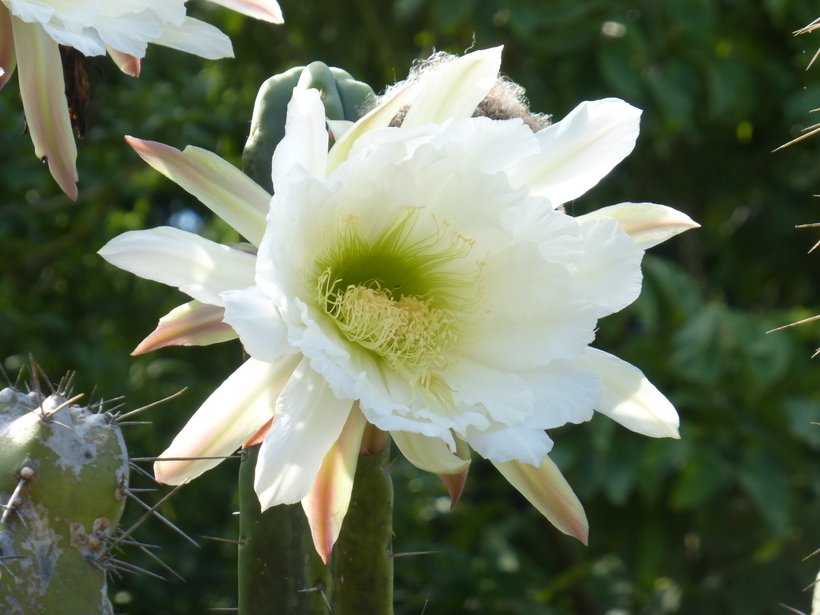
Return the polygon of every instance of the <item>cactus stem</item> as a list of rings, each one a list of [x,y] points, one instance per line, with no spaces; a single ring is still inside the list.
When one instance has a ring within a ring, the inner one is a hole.
[[[132,490],[125,490],[125,494],[148,511],[143,516],[132,528],[128,530],[129,533],[133,531],[151,515],[156,517],[160,521],[197,547],[200,546],[183,531],[155,510],[166,500],[179,490],[184,485],[179,485],[161,500],[159,503],[152,507],[137,497]]]
[[[180,396],[187,391],[187,386],[179,391],[165,398],[121,415],[114,416],[114,423],[121,424],[122,421],[152,408],[176,398]]]
[[[333,612],[329,601],[324,591],[324,587],[321,585],[317,585],[317,586],[305,589],[297,590],[297,593],[305,593],[316,592],[318,591],[328,609],[329,613]]]

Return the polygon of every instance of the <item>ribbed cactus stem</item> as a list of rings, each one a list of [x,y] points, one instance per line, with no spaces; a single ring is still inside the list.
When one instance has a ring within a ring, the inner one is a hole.
[[[4,388],[0,393],[0,502],[4,507],[0,522],[0,612],[10,615],[46,614],[51,615],[110,615],[113,609],[107,597],[106,570],[113,559],[106,548],[123,512],[129,472],[127,452],[120,430],[108,415],[75,405],[60,395],[53,395],[38,403],[38,396]]]

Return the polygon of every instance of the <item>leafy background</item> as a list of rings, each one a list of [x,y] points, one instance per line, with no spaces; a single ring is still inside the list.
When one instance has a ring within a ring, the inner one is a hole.
[[[651,440],[627,432],[604,417],[554,431],[556,459],[586,506],[592,527],[588,548],[552,529],[488,464],[476,459],[461,503],[449,514],[446,493],[436,479],[395,459],[396,550],[437,553],[396,559],[396,614],[649,615],[680,612],[704,615],[785,613],[780,602],[808,611],[809,592],[820,559],[803,561],[820,543],[820,426],[820,381],[810,356],[819,344],[818,324],[765,335],[768,329],[818,313],[818,256],[805,254],[819,238],[817,230],[795,230],[795,225],[820,220],[813,193],[820,184],[819,138],[771,153],[814,121],[809,113],[820,98],[820,67],[805,71],[820,37],[790,35],[820,14],[820,2],[804,0],[303,0],[283,3],[287,25],[270,26],[205,3],[192,2],[189,12],[224,29],[233,39],[237,59],[212,62],[151,46],[139,80],[123,76],[106,57],[90,59],[91,95],[88,137],[79,150],[80,199],[70,203],[33,155],[14,79],[0,95],[0,359],[13,378],[32,354],[54,380],[67,370],[77,370],[77,390],[108,399],[124,394],[129,410],[188,387],[184,396],[149,412],[152,425],[129,427],[126,434],[133,456],[159,454],[199,403],[243,360],[238,342],[202,348],[173,348],[135,358],[128,354],[167,311],[186,300],[179,292],[116,270],[94,254],[107,240],[126,230],[181,223],[221,242],[238,238],[194,199],[144,164],[121,139],[125,133],[182,147],[204,146],[238,165],[256,91],[266,76],[318,59],[345,69],[378,89],[405,75],[412,61],[438,48],[454,52],[505,44],[503,71],[526,87],[533,109],[562,117],[582,100],[618,96],[645,110],[636,151],[596,188],[570,207],[575,214],[625,200],[665,203],[687,212],[704,226],[653,250],[645,259],[643,293],[633,306],[601,322],[596,344],[641,367],[675,404],[681,414],[681,441]],[[161,582],[146,576],[117,579],[111,592],[119,613],[184,615],[234,605],[235,547],[198,536],[235,537],[235,463],[228,462],[183,489],[161,512],[204,545],[198,550],[156,521],[142,526],[136,536],[163,547],[161,557],[187,580]],[[162,575],[162,568],[133,552],[128,559]]]

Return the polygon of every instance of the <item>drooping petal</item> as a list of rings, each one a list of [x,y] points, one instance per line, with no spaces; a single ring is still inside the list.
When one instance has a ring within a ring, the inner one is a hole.
[[[205,402],[197,411],[163,454],[161,458],[178,460],[154,462],[155,480],[168,484],[181,484],[189,481],[219,464],[222,459],[195,459],[195,457],[217,457],[230,455],[257,430],[274,416],[276,402],[298,363],[298,357],[284,356],[271,364],[249,359],[226,380]]]
[[[210,0],[210,1],[253,18],[277,24],[284,23],[281,9],[278,3],[274,0]]]
[[[600,375],[603,381],[603,390],[601,399],[596,409],[632,431],[651,437],[664,437],[679,438],[679,418],[675,409],[665,396],[651,383],[638,368],[610,354],[590,347],[575,363]]]
[[[223,292],[222,296],[225,306],[225,320],[238,334],[246,351],[257,360],[272,361],[281,354],[297,352],[297,349],[288,344],[286,327],[278,310],[256,285],[245,289]]]
[[[406,115],[402,127],[411,128],[422,126],[429,123],[441,124],[450,119],[458,120],[471,117],[478,105],[496,83],[501,63],[502,46],[494,48],[472,52],[457,58],[434,73],[424,84]]]
[[[237,334],[230,325],[223,322],[225,310],[221,307],[205,304],[198,301],[191,301],[176,308],[160,319],[157,329],[144,339],[131,354],[135,356],[169,346],[203,346],[218,343],[236,338]]]
[[[325,564],[328,560],[334,544],[338,538],[344,517],[349,506],[361,441],[367,422],[359,407],[355,403],[338,439],[326,454],[311,490],[302,502],[311,530],[314,546]]]
[[[234,58],[230,40],[227,36],[215,27],[188,16],[181,25],[168,24],[162,24],[162,33],[161,37],[153,41],[154,43],[185,52],[191,53],[207,59]]]
[[[470,458],[465,459],[452,452],[442,439],[405,431],[392,431],[390,435],[408,461],[418,468],[424,471],[437,474],[459,474],[469,466]]]
[[[308,359],[302,359],[276,403],[276,418],[259,451],[254,484],[263,511],[272,506],[280,504],[292,504],[300,501],[310,492],[325,456],[339,436],[354,402],[337,398],[325,380],[311,368]],[[298,359],[301,355],[288,355]]]
[[[597,219],[603,217],[610,217],[616,219],[623,228],[642,249],[646,250],[667,240],[683,232],[701,226],[684,213],[667,206],[651,203],[621,203],[616,205],[608,206],[578,217],[579,222]]]
[[[204,303],[219,306],[224,305],[219,293],[254,285],[255,256],[214,242],[194,234],[171,227],[159,227],[151,230],[125,232],[110,241],[97,252],[111,264],[141,277],[179,288],[183,292]]]
[[[126,141],[149,165],[176,183],[199,200],[258,248],[264,233],[265,221],[271,197],[267,192],[236,167],[211,152],[197,147],[187,146],[183,152],[161,143],[125,136]]]
[[[539,154],[523,161],[515,173],[515,179],[529,186],[531,194],[547,196],[555,207],[579,197],[595,185],[632,151],[639,132],[640,110],[619,99],[609,99],[582,103],[560,121],[535,133],[542,150]]]
[[[469,466],[465,466],[461,471],[455,474],[436,474],[447,490],[451,500],[450,510],[452,511],[459,501],[465,487]],[[459,438],[456,438],[457,447],[456,454],[461,458],[467,460],[471,459],[471,452],[468,444]]]
[[[584,251],[577,264],[577,272],[571,283],[572,287],[579,296],[583,296],[595,310],[596,317],[600,318],[619,311],[634,301],[639,295],[641,290],[642,274],[640,265],[644,252],[626,233],[615,219],[607,218],[599,218],[592,220],[583,220],[580,225],[581,234],[584,241]]]
[[[558,529],[563,533],[574,536],[584,544],[588,544],[588,523],[583,507],[572,489],[550,457],[546,457],[538,467],[516,461],[492,462],[503,476]]]
[[[35,149],[35,153],[39,158],[47,160],[50,172],[62,190],[74,201],[78,197],[76,164],[77,150],[71,126],[65,94],[65,85],[62,68],[62,63],[57,43],[48,35],[39,23],[28,23],[12,17],[11,22],[16,55],[19,66],[19,76],[20,90],[27,123]]]
[[[0,3],[0,91],[15,72],[16,62],[12,25],[12,16],[6,7]]]
[[[318,90],[295,88],[291,99],[288,104],[284,138],[279,143],[274,151],[272,165],[272,179],[275,193],[280,191],[282,181],[294,166],[300,165],[318,179],[324,179],[327,167],[328,134],[325,122],[325,111]]]
[[[124,53],[106,45],[106,50],[120,70],[127,75],[134,77],[139,77],[141,66],[141,58]]]

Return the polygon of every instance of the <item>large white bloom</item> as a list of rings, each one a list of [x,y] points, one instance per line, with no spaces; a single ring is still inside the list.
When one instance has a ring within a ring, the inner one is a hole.
[[[76,147],[73,137],[64,93],[65,87],[58,44],[72,47],[88,56],[110,54],[121,69],[132,76],[139,75],[140,58],[144,57],[148,43],[155,43],[211,59],[233,56],[230,39],[216,28],[186,15],[185,0],[0,0],[0,90],[19,64],[20,86],[26,118],[37,156],[48,161],[51,173],[64,192],[74,200],[77,196]],[[282,24],[282,15],[276,0],[210,0],[216,3],[256,18]]]
[[[398,89],[393,98],[352,126],[333,124],[337,139],[330,149],[322,103],[316,90],[295,90],[288,111],[286,135],[273,156],[274,193],[264,227],[260,225],[267,197],[239,171],[200,149],[182,151],[132,139],[131,144],[152,165],[194,193],[258,247],[257,257],[174,229],[129,232],[113,240],[99,252],[113,264],[147,278],[176,286],[197,300],[170,313],[139,351],[170,344],[211,343],[237,334],[251,358],[205,402],[163,456],[224,456],[250,439],[263,439],[254,484],[263,507],[303,501],[320,554],[328,556],[349,500],[349,481],[365,422],[389,432],[406,457],[418,467],[449,477],[448,488],[457,495],[469,458],[467,445],[489,460],[561,530],[585,540],[587,529],[582,507],[547,455],[553,444],[545,430],[589,420],[596,409],[636,432],[655,437],[677,437],[678,417],[673,407],[637,368],[590,346],[598,319],[628,306],[640,293],[642,250],[696,224],[684,215],[661,205],[626,203],[573,219],[557,207],[590,189],[632,150],[638,133],[640,111],[617,98],[584,103],[561,121],[534,134],[520,119],[499,121],[470,116],[497,80],[500,48],[459,57],[416,85]],[[156,478],[169,483],[187,482],[218,462],[211,460],[157,462]],[[400,129],[386,126],[411,97],[413,102]]]

